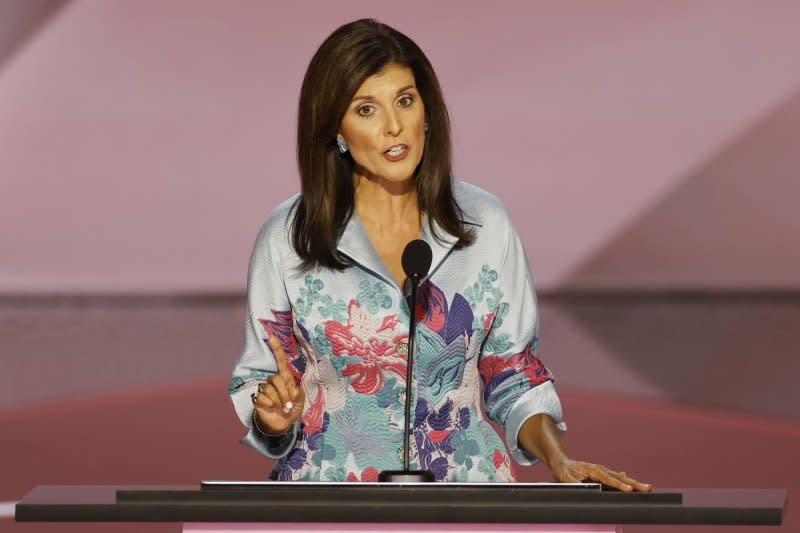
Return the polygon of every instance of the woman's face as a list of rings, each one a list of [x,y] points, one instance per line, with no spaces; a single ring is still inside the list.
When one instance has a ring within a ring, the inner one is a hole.
[[[345,140],[356,165],[355,173],[360,176],[397,183],[410,179],[422,158],[425,142],[425,111],[424,104],[416,88],[412,69],[396,64],[389,64],[379,73],[368,78],[359,88],[349,106],[341,123],[339,133]]]

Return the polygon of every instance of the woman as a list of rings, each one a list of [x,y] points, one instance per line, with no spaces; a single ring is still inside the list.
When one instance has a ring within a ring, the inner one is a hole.
[[[439,481],[513,481],[510,456],[522,465],[544,460],[558,482],[593,480],[624,490],[649,490],[649,486],[600,466],[570,459],[561,444],[561,406],[549,373],[537,356],[538,312],[525,252],[501,202],[486,192],[451,178],[450,122],[435,73],[422,51],[408,37],[374,20],[360,20],[340,27],[322,44],[309,65],[300,94],[297,155],[303,193],[278,206],[261,229],[250,261],[245,348],[233,372],[231,395],[238,414],[249,431],[243,442],[278,461],[273,479],[374,481],[380,471],[400,469],[402,452],[409,289],[401,264],[401,252],[409,241],[421,237],[433,249],[433,263],[419,290],[412,406],[411,469],[429,469]],[[484,418],[482,409],[506,431],[505,445]]]

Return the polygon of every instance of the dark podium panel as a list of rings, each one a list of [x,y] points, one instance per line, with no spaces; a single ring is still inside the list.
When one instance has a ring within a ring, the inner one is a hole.
[[[656,491],[652,493],[633,493],[554,486],[544,487],[521,484],[378,484],[348,483],[338,484],[293,482],[246,485],[155,487],[82,486],[38,486],[16,505],[16,521],[260,522],[339,522],[408,523],[659,524],[781,525],[786,499],[786,490],[758,489],[681,489]]]

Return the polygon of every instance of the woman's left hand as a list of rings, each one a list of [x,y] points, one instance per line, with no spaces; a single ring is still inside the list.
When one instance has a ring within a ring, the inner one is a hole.
[[[631,492],[636,491],[647,492],[651,491],[651,485],[639,482],[627,476],[625,472],[617,472],[602,465],[569,459],[567,458],[560,462],[550,465],[554,481],[566,483],[597,482],[609,487],[625,492]]]

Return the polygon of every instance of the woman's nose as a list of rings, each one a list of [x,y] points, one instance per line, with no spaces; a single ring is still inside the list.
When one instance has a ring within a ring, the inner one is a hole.
[[[397,112],[393,110],[387,114],[386,131],[387,135],[395,136],[399,135],[402,130],[402,126],[400,118]]]

